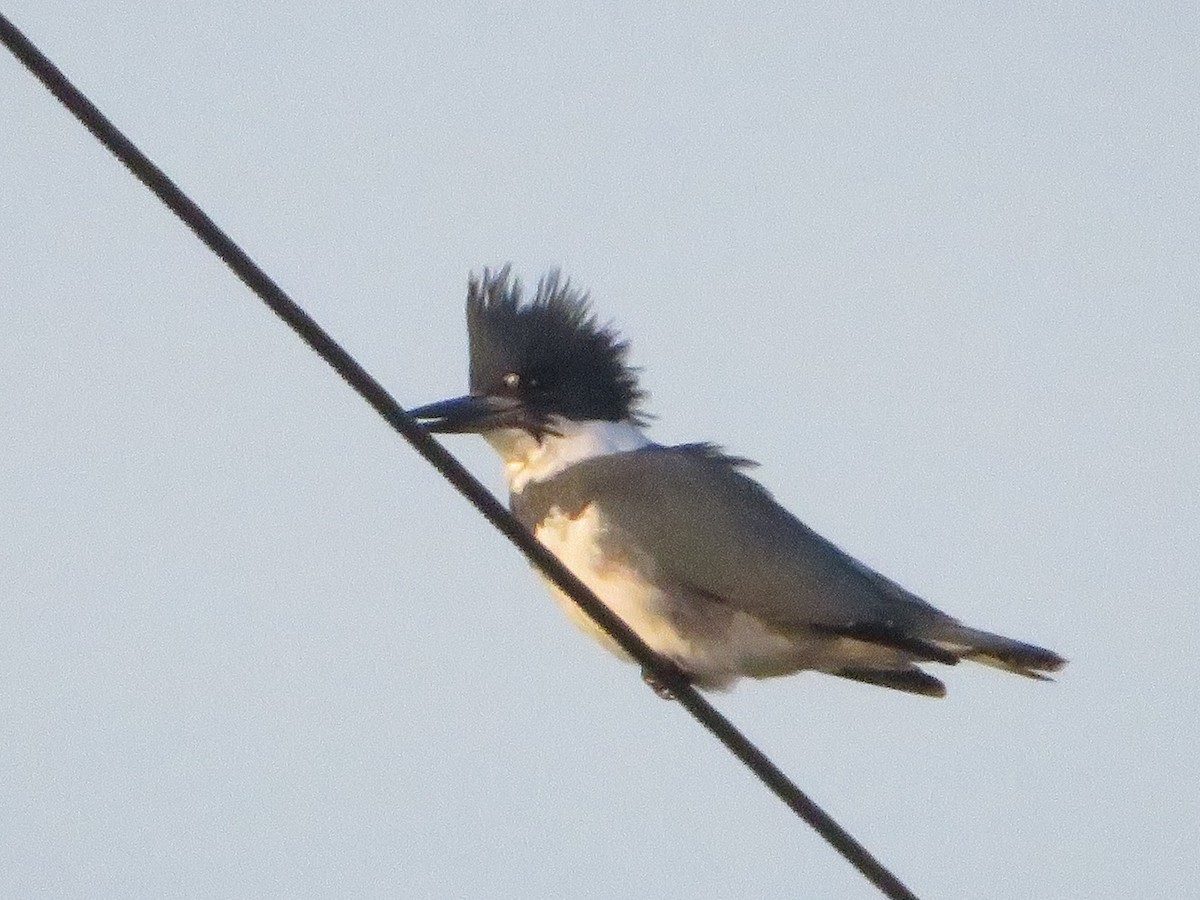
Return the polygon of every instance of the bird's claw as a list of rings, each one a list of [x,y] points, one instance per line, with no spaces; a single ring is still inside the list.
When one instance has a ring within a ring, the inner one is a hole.
[[[642,679],[654,692],[659,697],[666,700],[675,700],[675,694],[670,687],[661,680],[649,669],[642,668]],[[667,664],[674,669],[678,679],[684,683],[690,683],[690,678],[687,674],[672,663]]]

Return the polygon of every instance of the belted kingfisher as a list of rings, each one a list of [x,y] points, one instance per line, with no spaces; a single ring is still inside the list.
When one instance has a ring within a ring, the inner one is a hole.
[[[431,433],[480,433],[503,458],[514,515],[655,651],[673,663],[699,688],[723,690],[742,677],[762,678],[811,670],[918,694],[943,697],[945,685],[917,664],[971,659],[1038,680],[1066,662],[1052,651],[966,626],[852,557],[804,525],[743,471],[752,464],[706,443],[663,446],[643,434],[642,391],[627,360],[628,345],[593,316],[587,295],[553,272],[542,278],[531,301],[523,302],[521,285],[506,268],[470,277],[466,309],[469,344],[469,395],[411,410]],[[555,598],[574,622],[619,656],[625,653],[566,596],[554,588]]]

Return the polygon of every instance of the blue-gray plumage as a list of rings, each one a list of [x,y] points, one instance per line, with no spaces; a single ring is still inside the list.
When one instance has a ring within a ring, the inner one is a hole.
[[[723,689],[742,676],[766,677],[810,669],[920,694],[942,696],[943,683],[919,668],[918,663],[972,659],[1036,679],[1065,662],[1052,651],[965,626],[839,549],[792,516],[743,470],[752,464],[704,443],[669,447],[650,442],[640,430],[642,393],[626,360],[626,345],[591,316],[586,297],[552,274],[541,281],[532,302],[522,302],[520,286],[505,269],[470,281],[467,308],[470,355],[470,395],[413,410],[435,432],[480,432],[504,457],[515,515],[656,651],[670,659],[700,687]],[[556,598],[576,623],[617,653],[616,645],[557,589]]]

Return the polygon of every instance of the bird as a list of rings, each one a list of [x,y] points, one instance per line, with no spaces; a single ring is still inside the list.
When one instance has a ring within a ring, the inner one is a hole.
[[[650,647],[698,688],[720,692],[743,678],[764,679],[808,670],[924,696],[944,697],[945,684],[921,666],[970,660],[1043,681],[1067,661],[1051,650],[967,626],[839,548],[800,521],[746,472],[754,464],[711,443],[658,444],[646,436],[645,394],[628,359],[629,343],[593,313],[590,296],[554,269],[539,280],[533,297],[525,299],[522,284],[507,266],[469,275],[466,305],[470,393],[410,410],[431,434],[480,434],[502,457],[513,515]],[[549,585],[557,602],[576,625],[619,657],[627,654],[559,588]]]

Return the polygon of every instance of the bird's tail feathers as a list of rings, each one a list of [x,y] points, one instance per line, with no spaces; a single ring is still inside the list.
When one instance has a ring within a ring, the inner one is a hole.
[[[914,666],[903,668],[890,669],[848,666],[837,670],[832,673],[844,678],[915,694],[940,698],[945,696],[946,691],[944,683],[935,677]]]
[[[1065,665],[1066,661],[1062,656],[1047,649],[956,623],[943,635],[938,635],[935,641],[938,645],[959,658],[977,662],[1037,680],[1052,680],[1044,673],[1057,671]]]

